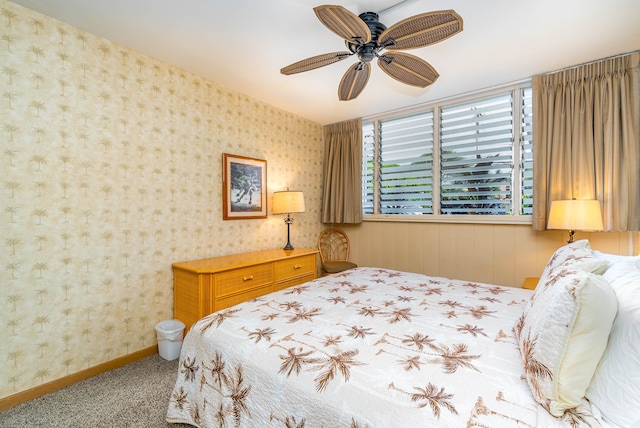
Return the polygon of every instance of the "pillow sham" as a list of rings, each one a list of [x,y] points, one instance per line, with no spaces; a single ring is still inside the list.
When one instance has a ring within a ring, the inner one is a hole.
[[[553,267],[546,277],[546,282],[538,286],[528,307],[518,321],[514,329],[524,366],[525,376],[535,399],[553,416],[562,416],[566,410],[580,405],[604,351],[617,309],[617,302],[614,292],[604,278],[570,265]]]
[[[542,285],[546,284],[550,276],[559,269],[570,266],[579,268],[588,272],[599,274],[604,273],[609,265],[608,261],[601,258],[595,257],[587,239],[577,241],[567,244],[555,251],[547,263],[538,283],[537,289]]]
[[[618,301],[618,313],[614,321],[607,346],[586,394],[587,398],[601,411],[606,422],[612,423],[624,427],[633,427],[640,426],[640,259],[619,262],[610,268],[604,275],[615,293]]]

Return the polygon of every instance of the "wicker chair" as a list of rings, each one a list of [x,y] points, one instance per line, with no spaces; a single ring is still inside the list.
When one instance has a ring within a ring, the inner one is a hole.
[[[324,276],[340,272],[357,267],[356,264],[348,261],[350,244],[347,235],[341,229],[335,228],[329,228],[322,231],[318,237],[318,248],[320,253],[322,274]]]

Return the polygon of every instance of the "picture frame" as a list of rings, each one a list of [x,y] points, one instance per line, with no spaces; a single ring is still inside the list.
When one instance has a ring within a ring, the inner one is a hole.
[[[231,154],[223,153],[222,185],[223,189],[223,220],[250,219],[262,219],[267,218],[267,162],[264,160]]]

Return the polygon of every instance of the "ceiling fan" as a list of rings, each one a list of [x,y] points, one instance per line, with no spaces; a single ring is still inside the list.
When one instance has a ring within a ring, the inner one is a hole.
[[[383,71],[393,78],[403,83],[423,88],[433,83],[439,76],[436,70],[427,62],[416,56],[397,51],[423,47],[440,42],[462,31],[463,27],[463,20],[454,10],[435,11],[419,14],[403,20],[388,28],[378,21],[379,15],[373,12],[364,12],[358,16],[341,6],[335,5],[322,5],[314,8],[317,17],[327,28],[345,40],[348,51],[333,52],[311,57],[294,63],[281,69],[282,74],[289,75],[319,68],[345,59],[353,55],[357,55],[359,62],[349,68],[342,78],[338,90],[339,100],[344,101],[355,99],[362,91],[368,82],[371,71],[370,63],[374,58],[378,58],[378,64]]]

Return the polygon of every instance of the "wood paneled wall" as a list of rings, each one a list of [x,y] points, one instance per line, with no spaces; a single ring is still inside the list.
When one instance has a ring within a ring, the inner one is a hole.
[[[504,225],[367,221],[358,226],[344,225],[340,226],[349,236],[351,243],[350,260],[361,266],[376,266],[437,276],[510,286],[520,287],[525,277],[539,277],[552,253],[567,242],[568,233],[561,231],[536,232],[528,225]],[[634,252],[633,234],[627,233],[584,233],[576,232],[575,239],[589,239],[592,248],[608,253],[628,255]]]

